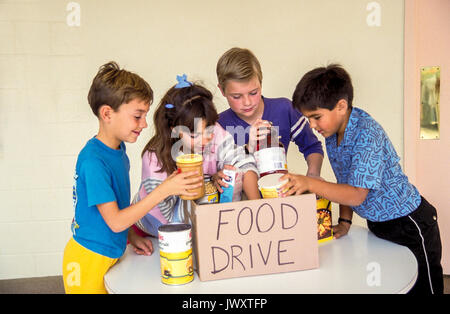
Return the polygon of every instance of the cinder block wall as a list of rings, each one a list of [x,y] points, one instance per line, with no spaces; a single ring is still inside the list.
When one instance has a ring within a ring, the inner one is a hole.
[[[139,74],[150,83],[155,92],[155,104],[175,80],[175,75],[186,73],[191,80],[200,81],[213,92],[219,112],[229,107],[217,88],[215,69],[218,58],[228,49],[234,46],[251,48],[260,60],[263,71],[263,95],[267,97],[290,97],[300,77],[312,68],[334,62],[342,63],[352,75],[355,88],[355,104],[371,113],[389,133],[394,145],[402,157],[403,49],[403,0],[378,0],[379,10],[367,6],[374,1],[362,0],[333,1],[287,0],[281,4],[272,0],[249,1],[231,0],[226,2],[205,0],[185,1],[141,0],[82,0],[76,1],[56,0],[0,0],[0,279],[60,275],[63,249],[70,236],[70,223],[73,217],[72,186],[76,157],[85,142],[97,133],[97,120],[90,111],[86,98],[91,81],[101,64],[114,60],[124,67]],[[141,166],[140,152],[152,134],[153,106],[148,115],[149,128],[142,133],[136,144],[126,145],[131,165],[130,175],[133,195],[139,186]],[[295,146],[290,146],[287,162],[291,171],[305,174],[306,164]],[[326,180],[334,181],[334,176],[326,159],[321,173]],[[74,15],[79,7],[79,27]],[[355,224],[365,224],[356,217]],[[335,204],[334,221],[338,217]]]
[[[73,214],[73,209],[71,197],[74,165],[78,153],[85,140],[94,134],[97,122],[90,117],[89,108],[86,104],[86,94],[89,83],[86,70],[85,54],[81,42],[83,30],[79,27],[67,27],[66,1],[0,1],[0,201],[0,279],[55,275],[60,274],[63,247],[70,236],[70,224]]]

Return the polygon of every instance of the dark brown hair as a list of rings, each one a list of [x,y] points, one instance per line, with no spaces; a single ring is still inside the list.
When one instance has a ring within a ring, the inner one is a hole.
[[[88,101],[93,112],[98,117],[99,108],[104,105],[108,105],[115,111],[117,111],[121,104],[127,103],[137,98],[150,103],[151,104],[153,100],[153,92],[149,84],[137,74],[121,69],[117,63],[112,61],[101,66],[97,74],[94,78],[88,94]]]
[[[292,98],[293,107],[301,111],[303,110],[312,111],[322,108],[333,110],[337,103],[340,99],[344,99],[348,102],[348,107],[351,108],[353,99],[353,88],[350,76],[341,65],[336,64],[332,64],[325,67],[316,68],[310,71],[303,76],[297,85]]]
[[[186,126],[192,133],[195,128],[194,121],[195,117],[206,120],[206,126],[214,125],[218,119],[218,114],[214,105],[212,93],[204,87],[194,83],[190,87],[178,88],[174,86],[168,90],[159,103],[154,115],[155,133],[143,150],[142,155],[144,155],[147,151],[155,153],[160,164],[161,168],[158,172],[165,172],[169,174],[176,170],[176,163],[171,154],[172,147],[179,138],[171,138],[172,129],[178,126]],[[174,107],[167,106],[169,103]]]

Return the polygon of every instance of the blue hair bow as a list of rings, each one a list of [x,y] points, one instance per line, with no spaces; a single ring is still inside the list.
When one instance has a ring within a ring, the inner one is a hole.
[[[187,76],[188,75],[184,74],[181,76],[177,75],[176,80],[177,78],[178,83],[176,84],[175,88],[182,88],[192,86],[192,83],[188,81],[187,80]]]

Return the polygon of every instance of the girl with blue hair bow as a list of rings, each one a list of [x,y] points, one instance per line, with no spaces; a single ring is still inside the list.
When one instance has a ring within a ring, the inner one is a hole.
[[[254,157],[246,153],[244,148],[236,145],[232,136],[217,123],[218,114],[214,105],[212,93],[203,86],[188,81],[186,75],[177,76],[178,83],[167,91],[161,100],[154,114],[155,133],[142,151],[142,178],[140,187],[134,201],[136,202],[143,198],[166,179],[171,174],[177,170],[176,161],[177,156],[184,153],[194,153],[203,155],[203,172],[205,176],[211,176],[219,189],[219,182],[223,175],[222,169],[235,169],[237,174],[232,201],[239,201],[243,191],[248,199],[259,199],[260,195],[257,187],[258,173]],[[153,208],[133,226],[140,235],[152,235],[157,236],[157,230],[160,225],[184,220],[183,214],[185,203],[181,201],[179,196],[170,196]]]

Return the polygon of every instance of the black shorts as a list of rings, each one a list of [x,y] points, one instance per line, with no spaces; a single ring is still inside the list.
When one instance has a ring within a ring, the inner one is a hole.
[[[437,220],[437,213],[435,208],[422,196],[421,203],[417,209],[407,216],[383,222],[375,222],[367,221],[368,227],[377,237],[408,247],[416,257],[418,264],[418,277],[416,283],[409,293],[414,294],[443,294],[443,273],[441,264],[442,248],[439,230]]]

